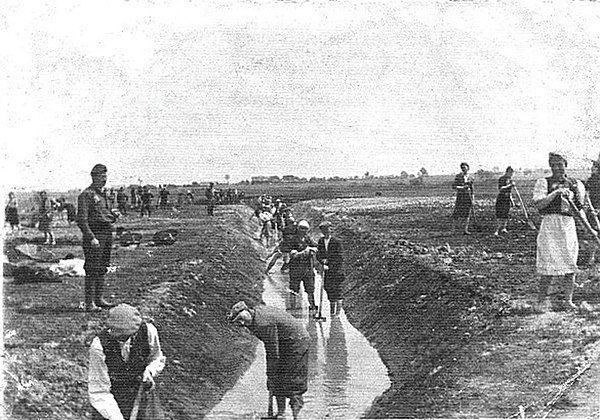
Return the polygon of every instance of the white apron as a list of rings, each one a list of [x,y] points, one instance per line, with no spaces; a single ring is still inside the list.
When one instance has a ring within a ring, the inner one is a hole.
[[[577,261],[579,247],[575,221],[573,217],[556,214],[548,214],[543,216],[541,225],[537,240],[537,254],[536,263],[537,273],[541,275],[556,276],[578,272]]]

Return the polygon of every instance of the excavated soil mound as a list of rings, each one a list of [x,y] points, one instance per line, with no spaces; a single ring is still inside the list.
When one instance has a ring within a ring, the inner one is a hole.
[[[344,244],[346,265],[345,308],[349,319],[371,342],[388,368],[392,385],[374,404],[366,416],[375,418],[454,417],[510,417],[522,414],[535,417],[568,415],[576,404],[568,394],[579,374],[598,359],[600,330],[595,324],[599,314],[598,273],[595,267],[582,267],[575,299],[581,306],[581,311],[540,313],[533,310],[532,304],[536,298],[538,277],[535,273],[535,231],[530,230],[523,219],[515,217],[509,226],[509,233],[500,238],[492,235],[494,225],[492,200],[480,203],[478,225],[471,236],[452,234],[450,217],[452,202],[447,198],[384,198],[320,200],[296,204],[295,211],[296,219],[306,218],[315,227],[324,219],[333,221],[334,233]],[[319,236],[318,229],[313,230],[315,238]]]
[[[242,298],[252,304],[260,300],[264,267],[262,248],[254,238],[258,231],[258,224],[248,221],[252,211],[244,206],[220,206],[214,219],[206,217],[204,207],[190,206],[179,212],[159,212],[150,220],[129,216],[119,223],[126,228],[143,234],[140,245],[124,247],[115,244],[112,261],[115,270],[107,276],[107,289],[113,301],[126,302],[141,308],[143,315],[154,320],[168,363],[158,382],[162,402],[168,419],[200,419],[236,381],[252,360],[256,341],[248,334],[227,324],[225,318],[228,308]],[[100,330],[105,313],[85,313],[77,308],[83,298],[83,277],[63,277],[60,284],[16,284],[11,277],[4,280],[5,358],[5,415],[7,419],[73,419],[90,418],[90,408],[87,399],[87,366],[88,348],[92,338]],[[19,238],[5,242],[5,254],[14,263],[43,266],[14,251],[14,245],[36,240],[36,231],[25,228]],[[81,248],[76,240],[63,243],[62,239],[78,234],[77,228],[59,225],[54,229],[59,244],[52,250],[60,256],[69,252],[80,256]],[[177,241],[171,245],[153,246],[151,242],[154,232],[177,229]]]

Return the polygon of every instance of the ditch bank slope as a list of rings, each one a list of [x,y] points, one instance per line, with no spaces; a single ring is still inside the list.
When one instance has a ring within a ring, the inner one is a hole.
[[[295,211],[297,218],[306,218],[314,227],[325,218],[333,222],[335,234],[344,242],[346,267],[345,308],[349,319],[371,342],[388,368],[392,385],[374,404],[365,416],[370,418],[497,417],[517,417],[521,407],[525,415],[535,417],[568,416],[573,404],[569,392],[577,374],[597,361],[599,337],[596,312],[565,312],[533,313],[524,302],[533,300],[537,287],[537,277],[534,271],[535,232],[527,231],[523,221],[516,220],[510,237],[500,240],[485,232],[468,237],[452,235],[448,230],[448,212],[451,202],[434,202],[430,199],[389,203],[373,198],[372,203],[367,200],[321,200],[296,204]],[[582,272],[581,279],[586,282],[578,292],[577,301],[586,298],[590,303],[597,292],[589,273]]]
[[[257,341],[248,334],[227,324],[225,317],[227,311],[236,300],[244,299],[252,305],[260,301],[264,272],[263,249],[254,238],[257,234],[259,224],[248,221],[252,212],[245,206],[219,206],[215,218],[207,218],[204,206],[190,206],[179,212],[158,212],[151,220],[141,219],[135,215],[123,218],[119,223],[125,228],[143,234],[141,246],[137,247],[115,247],[112,262],[117,270],[107,276],[107,289],[113,301],[126,302],[139,307],[145,317],[152,318],[159,332],[167,363],[165,370],[157,379],[167,419],[200,419],[236,381],[251,362]],[[77,308],[83,297],[83,277],[64,277],[60,283],[16,284],[12,278],[4,277],[5,380],[4,399],[4,419],[73,419],[90,418],[90,408],[87,399],[87,362],[89,343],[102,326],[106,313],[85,313]],[[56,226],[57,245],[52,249],[58,256],[70,252],[81,257],[78,229],[65,225]],[[7,238],[4,252],[13,263],[44,266],[20,256],[13,248],[18,243],[37,243],[39,232],[27,228],[16,238]],[[178,229],[177,242],[170,246],[150,246],[149,240],[154,232],[164,229]]]

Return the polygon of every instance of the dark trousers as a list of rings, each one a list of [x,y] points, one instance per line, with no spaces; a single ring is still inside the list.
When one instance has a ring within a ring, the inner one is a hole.
[[[112,230],[104,230],[102,231],[94,232],[95,238],[99,241],[100,245],[99,247],[92,247],[90,239],[84,239],[82,243],[85,261],[84,264],[84,269],[87,276],[104,276],[110,263],[111,250],[113,239]]]

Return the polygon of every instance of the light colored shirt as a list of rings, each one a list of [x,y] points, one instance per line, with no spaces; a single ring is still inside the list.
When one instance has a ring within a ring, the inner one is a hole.
[[[111,391],[111,383],[106,363],[104,351],[99,337],[95,337],[90,347],[90,354],[88,380],[88,393],[90,402],[95,409],[106,419],[111,420],[125,420]],[[157,331],[155,326],[149,323],[147,324],[149,348],[150,346],[149,363],[145,371],[151,374],[154,379],[164,368],[166,359],[162,352]],[[123,343],[119,343],[123,360],[128,362],[131,348],[131,337]]]
[[[328,245],[330,241],[331,237],[331,236],[327,238],[324,238],[324,240],[325,250],[328,251]]]

